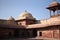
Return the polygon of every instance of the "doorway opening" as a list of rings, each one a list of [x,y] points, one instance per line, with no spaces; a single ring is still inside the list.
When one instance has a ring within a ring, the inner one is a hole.
[[[39,32],[40,36],[42,36],[42,32]]]
[[[9,37],[13,36],[12,35],[10,31],[9,33]]]
[[[16,29],[14,32],[14,37],[19,37],[19,30]]]
[[[33,37],[36,37],[37,35],[37,30],[35,29],[33,29]]]

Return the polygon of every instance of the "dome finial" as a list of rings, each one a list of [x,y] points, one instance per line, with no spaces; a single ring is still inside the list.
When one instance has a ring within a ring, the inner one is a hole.
[[[27,12],[27,10],[24,11]]]

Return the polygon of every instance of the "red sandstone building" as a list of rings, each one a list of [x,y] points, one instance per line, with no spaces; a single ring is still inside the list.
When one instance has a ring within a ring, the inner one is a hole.
[[[25,11],[18,16],[16,20],[12,17],[9,17],[8,20],[0,19],[0,38],[3,37],[7,37],[5,38],[12,37],[39,37],[52,38],[60,38],[60,15],[58,11],[60,11],[60,4],[57,2],[55,1],[53,2],[49,5],[50,6],[46,8],[50,10],[50,18],[46,20],[36,20],[32,15],[32,14],[26,11]]]

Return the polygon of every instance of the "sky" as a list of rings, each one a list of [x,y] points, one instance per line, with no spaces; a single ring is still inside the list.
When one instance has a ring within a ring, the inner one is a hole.
[[[26,10],[33,15],[33,17],[39,20],[46,19],[50,18],[49,10],[47,9],[46,9],[50,3],[54,1],[55,0],[0,0],[0,19],[6,19],[10,16],[11,16],[16,19],[20,14]],[[60,4],[60,0],[56,0],[59,2]]]

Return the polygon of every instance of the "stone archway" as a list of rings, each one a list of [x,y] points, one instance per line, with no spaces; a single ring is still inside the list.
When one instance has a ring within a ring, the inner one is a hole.
[[[29,33],[30,34],[28,30],[23,30],[21,33],[21,37],[24,38],[25,38],[29,37]]]
[[[37,35],[37,30],[35,29],[33,29],[33,37],[36,37]]]
[[[15,29],[14,33],[14,37],[19,37],[19,30],[17,29]]]

